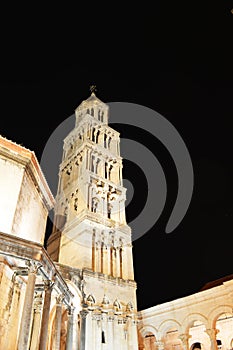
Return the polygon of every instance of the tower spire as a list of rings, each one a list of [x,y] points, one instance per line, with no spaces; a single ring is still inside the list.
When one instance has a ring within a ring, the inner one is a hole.
[[[96,91],[97,91],[96,85],[90,85],[89,91],[90,89],[91,94],[94,94],[94,96]]]

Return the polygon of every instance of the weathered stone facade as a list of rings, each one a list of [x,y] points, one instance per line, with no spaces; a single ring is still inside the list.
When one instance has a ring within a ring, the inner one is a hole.
[[[9,350],[78,350],[134,350],[139,349],[192,350],[199,347],[205,350],[232,349],[233,309],[233,278],[219,286],[139,312],[137,312],[136,285],[134,278],[131,235],[131,231],[125,220],[125,207],[126,191],[122,182],[122,159],[120,155],[120,144],[119,133],[108,126],[108,106],[101,101],[92,93],[90,97],[81,103],[76,110],[76,123],[74,128],[64,141],[63,157],[61,161],[57,194],[55,201],[33,152],[0,136],[0,336],[0,349]],[[54,226],[46,247],[44,241],[48,212],[54,207]]]

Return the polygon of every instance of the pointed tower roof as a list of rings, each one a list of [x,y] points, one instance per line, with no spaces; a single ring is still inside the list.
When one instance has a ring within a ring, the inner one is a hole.
[[[79,106],[76,108],[80,110],[81,109],[91,107],[94,105],[98,105],[105,106],[107,105],[103,102],[96,96],[94,92],[92,92],[90,96],[85,100],[83,100]]]
[[[83,100],[79,106],[75,109],[76,119],[76,126],[78,125],[79,121],[84,115],[88,114],[92,116],[96,119],[100,121],[105,124],[108,124],[108,116],[109,106],[103,102],[96,96],[95,92],[91,88],[91,94],[87,99]]]

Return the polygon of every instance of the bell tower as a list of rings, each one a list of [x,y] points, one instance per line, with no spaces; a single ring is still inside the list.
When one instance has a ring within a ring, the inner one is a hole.
[[[123,186],[122,177],[122,159],[120,155],[120,139],[117,131],[108,126],[109,106],[97,98],[93,90],[90,97],[82,102],[75,110],[76,121],[74,128],[64,140],[62,161],[60,165],[58,190],[57,191],[53,232],[48,241],[47,249],[52,259],[62,264],[81,269],[89,269],[95,272],[126,280],[134,280],[131,237],[131,228],[126,224],[125,210],[126,190]]]
[[[122,179],[122,159],[120,155],[120,139],[117,131],[108,126],[109,106],[97,98],[93,90],[91,96],[82,102],[75,110],[76,121],[74,128],[64,140],[62,161],[60,165],[58,189],[56,199],[53,231],[48,241],[47,248],[49,254],[65,278],[71,279],[79,289],[81,293],[80,330],[80,350],[105,349],[138,350],[137,326],[136,284],[134,280],[132,251],[131,228],[126,224],[125,210],[126,190],[123,186]]]

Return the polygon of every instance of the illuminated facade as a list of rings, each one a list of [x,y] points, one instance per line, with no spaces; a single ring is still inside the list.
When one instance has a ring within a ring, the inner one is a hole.
[[[228,350],[233,347],[232,340],[233,279],[228,281],[219,286],[138,312],[136,300],[136,285],[134,278],[131,237],[131,231],[126,222],[125,213],[126,190],[122,182],[122,159],[120,155],[120,144],[119,133],[108,126],[108,107],[93,94],[75,109],[76,121],[74,128],[64,140],[63,157],[60,166],[57,194],[55,200],[48,186],[34,153],[25,148],[0,136],[0,336],[0,349],[9,350],[113,350],[163,350],[191,350],[198,348],[215,350],[219,349]],[[48,213],[54,207],[54,226],[45,248],[44,246],[45,232]]]
[[[139,312],[138,317],[139,341],[139,349],[150,350],[160,349],[171,350],[192,350],[196,349],[209,350],[229,350],[233,348],[233,275],[224,278],[215,282],[216,286],[208,286],[199,292],[185,297],[161,304]]]

